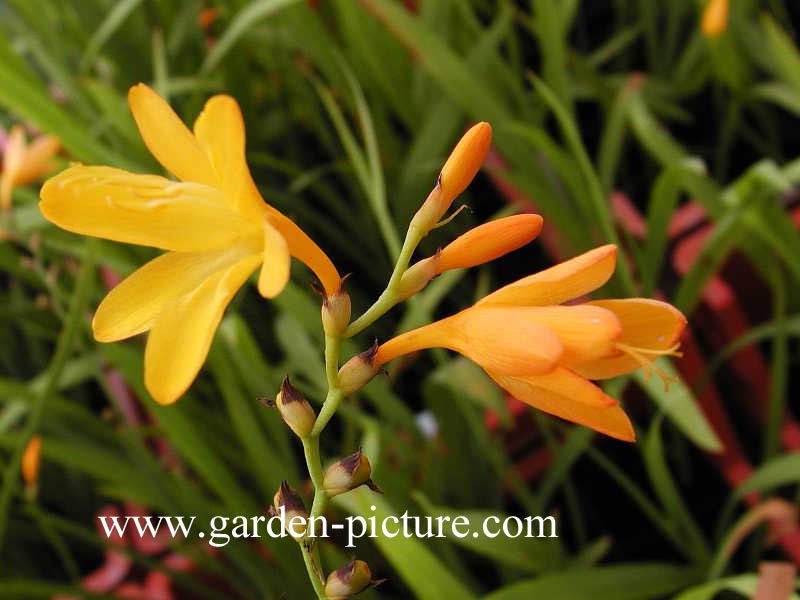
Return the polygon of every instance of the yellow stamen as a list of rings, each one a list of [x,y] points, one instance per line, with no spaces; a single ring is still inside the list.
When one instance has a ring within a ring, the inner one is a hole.
[[[654,371],[662,380],[665,391],[669,391],[669,382],[680,382],[679,378],[668,374],[654,363],[654,360],[662,356],[682,357],[683,353],[678,350],[680,343],[677,343],[670,347],[665,349],[642,348],[628,345],[617,341],[616,348],[628,355],[641,365],[646,379],[650,379]]]

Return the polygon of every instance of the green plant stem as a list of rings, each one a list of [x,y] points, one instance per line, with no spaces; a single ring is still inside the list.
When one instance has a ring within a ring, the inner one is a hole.
[[[0,550],[2,547],[7,527],[11,501],[19,480],[22,456],[29,440],[39,430],[46,411],[47,401],[57,389],[60,378],[84,318],[83,313],[89,298],[94,281],[95,259],[98,241],[90,238],[86,243],[82,266],[77,278],[74,291],[70,303],[67,320],[57,342],[56,349],[45,377],[45,383],[32,400],[30,415],[16,447],[10,458],[3,474],[3,486],[0,495]]]
[[[396,263],[386,287],[374,304],[367,309],[360,317],[351,323],[343,334],[343,338],[350,338],[361,332],[398,303],[401,299],[398,294],[397,289],[401,279],[407,268],[414,252],[425,234],[414,227],[409,227]]]

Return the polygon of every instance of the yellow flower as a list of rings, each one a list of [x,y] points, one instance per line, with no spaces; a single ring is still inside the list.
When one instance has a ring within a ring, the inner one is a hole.
[[[635,440],[633,427],[620,405],[587,379],[603,379],[631,372],[642,366],[648,374],[655,371],[667,382],[670,378],[651,362],[660,355],[677,355],[676,342],[686,324],[684,315],[667,303],[641,298],[597,301],[574,305],[562,305],[594,290],[604,284],[613,273],[616,262],[616,247],[609,244],[510,284],[485,297],[473,306],[450,317],[402,334],[380,346],[374,356],[373,367],[377,368],[398,356],[426,348],[441,347],[457,351],[480,365],[497,384],[519,399],[544,411],[626,441]]]
[[[701,23],[701,31],[708,37],[713,38],[718,37],[725,33],[728,24],[729,14],[729,0],[708,0],[703,12]]]
[[[31,488],[36,488],[41,462],[41,456],[42,438],[38,435],[34,435],[29,440],[24,450],[21,460],[21,474],[26,487]]]
[[[3,170],[0,176],[0,209],[7,210],[11,207],[12,192],[15,186],[24,185],[37,180],[56,169],[57,165],[53,160],[60,147],[59,140],[53,136],[43,135],[36,137],[30,145],[26,144],[23,126],[18,125],[11,128],[3,155]]]
[[[165,101],[144,84],[131,87],[128,101],[143,140],[152,153],[180,182],[154,175],[143,175],[103,166],[72,166],[47,182],[41,190],[40,208],[45,217],[64,229],[85,235],[160,248],[169,251],[140,268],[111,291],[98,308],[93,321],[94,336],[101,342],[117,341],[149,330],[145,354],[145,383],[152,396],[163,405],[174,402],[185,392],[201,368],[224,310],[236,292],[259,266],[258,289],[264,298],[279,295],[289,279],[291,255],[308,265],[320,280],[327,295],[337,292],[341,277],[328,257],[296,224],[263,201],[251,177],[245,158],[245,134],[241,111],[233,98],[221,95],[209,99],[190,132]]]

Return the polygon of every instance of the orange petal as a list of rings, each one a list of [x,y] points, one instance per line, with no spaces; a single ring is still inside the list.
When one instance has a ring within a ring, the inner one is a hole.
[[[145,84],[140,83],[129,90],[128,97],[130,108],[145,144],[156,159],[170,172],[182,181],[191,181],[219,187],[215,171],[207,155],[196,139],[166,101]]]
[[[505,286],[480,300],[477,305],[502,304],[540,306],[560,304],[589,293],[601,286],[610,278],[615,269],[617,248],[613,245],[606,245],[590,251],[569,260]]]
[[[21,185],[32,182],[53,171],[57,168],[57,164],[51,159],[56,155],[60,148],[60,143],[57,137],[47,135],[43,135],[36,138],[27,148],[25,152],[23,164],[21,165],[16,177],[16,184]]]
[[[451,269],[472,267],[495,259],[521,247],[533,240],[541,231],[543,220],[538,214],[521,214],[495,220],[476,227],[455,239],[438,253],[438,273]]]
[[[341,285],[341,278],[336,268],[331,260],[307,234],[296,224],[280,212],[267,205],[270,221],[285,239],[291,255],[301,261],[312,270],[320,281],[325,291],[326,295],[330,296],[338,292]]]
[[[163,310],[156,320],[149,334],[145,351],[145,385],[155,400],[161,404],[170,404],[176,401],[189,387],[199,371],[206,357],[215,333],[225,309],[237,291],[261,261],[261,256],[252,256],[209,278],[194,291]]]
[[[589,361],[617,354],[615,342],[619,340],[623,330],[622,325],[613,312],[604,308],[583,304],[571,306],[520,307],[526,319],[545,326],[556,334],[564,347],[564,352],[559,362],[564,363]]]
[[[40,192],[41,200],[39,207],[46,218],[66,230],[85,235],[178,251],[199,251],[228,246],[251,230],[254,235],[260,236],[259,229],[228,208],[219,189],[194,183],[180,183],[156,175],[139,175],[108,167],[75,166],[65,170],[45,183]]]
[[[644,298],[594,301],[588,304],[612,311],[622,324],[622,336],[618,341],[632,347],[653,350],[665,350],[672,347],[678,340],[686,325],[686,319],[682,313],[668,303]],[[606,379],[635,371],[642,365],[629,355],[620,353],[615,357],[571,364],[571,368],[590,379]]]
[[[265,210],[264,203],[253,182],[245,157],[245,129],[240,107],[234,99],[225,95],[217,95],[208,100],[194,124],[194,132],[198,142],[207,154],[215,170],[217,178],[231,207],[236,211],[254,218],[263,217]]]
[[[18,125],[12,128],[8,137],[5,150],[3,156],[3,170],[0,176],[0,208],[7,209],[11,206],[11,201],[13,188],[17,183],[18,174],[23,165],[25,152],[25,138],[24,129]]]
[[[726,32],[729,16],[729,0],[708,0],[702,15],[701,26],[701,31],[708,37],[714,38],[719,36]]]
[[[490,374],[496,383],[518,399],[536,408],[559,417],[591,428],[599,432],[624,441],[635,441],[635,432],[628,417],[619,405],[599,406],[579,401],[558,389],[552,389],[547,382],[540,382],[541,377],[512,377]]]
[[[402,334],[380,346],[375,359],[377,367],[398,356],[426,348],[443,347],[459,352],[488,371],[510,375],[547,373],[555,368],[563,350],[558,337],[547,328],[521,316],[518,309],[493,308],[471,308],[448,318]]]
[[[290,276],[290,256],[288,246],[284,237],[273,227],[265,221],[264,232],[264,242],[263,265],[259,275],[258,288],[261,295],[266,298],[272,298],[276,296],[285,288]]]

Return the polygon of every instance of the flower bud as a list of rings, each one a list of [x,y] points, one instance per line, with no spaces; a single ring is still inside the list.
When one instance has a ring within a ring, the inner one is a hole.
[[[477,173],[491,145],[492,131],[491,126],[485,122],[480,122],[470,128],[459,141],[443,166],[435,187],[411,221],[411,227],[416,228],[425,233],[429,232],[439,221],[449,208],[456,197],[463,192]]]
[[[326,335],[331,336],[338,336],[342,334],[349,324],[351,315],[351,302],[349,294],[341,288],[337,293],[324,297],[321,313],[323,328]]]
[[[324,473],[322,486],[326,493],[331,497],[344,493],[361,485],[366,484],[375,491],[380,491],[371,480],[371,465],[367,458],[360,449],[351,455],[331,465]]]
[[[360,560],[352,559],[350,561],[338,569],[330,573],[327,579],[324,590],[326,597],[330,600],[345,600],[350,597],[361,592],[370,585],[372,576],[371,571],[366,562]]]
[[[300,497],[294,489],[284,480],[275,495],[273,501],[274,510],[279,513],[282,506],[284,513],[286,530],[289,535],[298,541],[305,537],[308,521],[308,514]]]
[[[404,273],[401,278],[397,288],[398,300],[404,300],[412,296],[423,289],[433,278],[441,272],[439,268],[439,251],[437,254],[422,260],[409,267]]]
[[[316,418],[315,412],[308,402],[296,388],[292,385],[286,376],[281,384],[281,388],[275,399],[275,404],[283,420],[298,437],[302,438],[308,436],[312,431]]]
[[[41,452],[42,440],[41,436],[35,435],[28,442],[22,456],[21,463],[21,474],[26,487],[30,489],[35,489],[38,482],[38,477],[41,461]]]
[[[378,372],[380,368],[375,366],[374,360],[378,347],[377,339],[372,347],[348,360],[339,370],[338,374],[339,382],[339,387],[346,396],[358,390],[371,381]]]
[[[706,37],[715,38],[724,34],[727,28],[729,16],[729,0],[708,0],[702,15],[701,26],[701,30]]]

